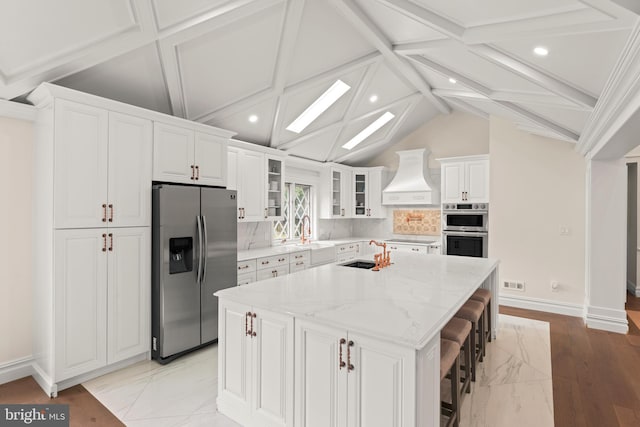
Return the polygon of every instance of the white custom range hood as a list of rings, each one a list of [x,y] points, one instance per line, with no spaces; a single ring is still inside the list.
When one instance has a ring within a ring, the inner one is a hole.
[[[429,154],[425,148],[419,149],[401,151],[395,152],[399,157],[399,164],[398,169],[393,179],[383,191],[382,201],[383,205],[430,205],[439,204],[440,198],[439,190],[434,187],[428,174],[425,177],[424,160]]]

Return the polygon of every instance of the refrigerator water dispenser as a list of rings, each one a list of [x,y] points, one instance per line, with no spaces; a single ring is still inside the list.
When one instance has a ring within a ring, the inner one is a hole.
[[[169,273],[172,274],[188,272],[192,271],[193,267],[193,237],[182,237],[178,238],[169,238]]]

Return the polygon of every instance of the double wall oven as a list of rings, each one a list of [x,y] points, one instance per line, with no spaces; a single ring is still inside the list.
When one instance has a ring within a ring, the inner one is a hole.
[[[478,257],[488,257],[488,203],[472,203],[458,204],[444,203],[442,209],[442,223],[443,253],[447,255],[452,255]]]

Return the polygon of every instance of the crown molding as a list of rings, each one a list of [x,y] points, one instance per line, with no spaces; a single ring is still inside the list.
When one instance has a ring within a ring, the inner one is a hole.
[[[37,114],[37,109],[33,106],[12,101],[0,100],[0,117],[5,117],[29,121],[35,121]]]

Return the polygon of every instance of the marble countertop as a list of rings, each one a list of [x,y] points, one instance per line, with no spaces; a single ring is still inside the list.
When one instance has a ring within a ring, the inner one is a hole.
[[[494,259],[433,255],[426,257],[417,257],[413,254],[394,253],[391,266],[377,272],[331,264],[216,292],[220,298],[313,321],[369,336],[373,338],[419,349],[435,336],[466,300],[484,281],[498,265],[498,261]]]

